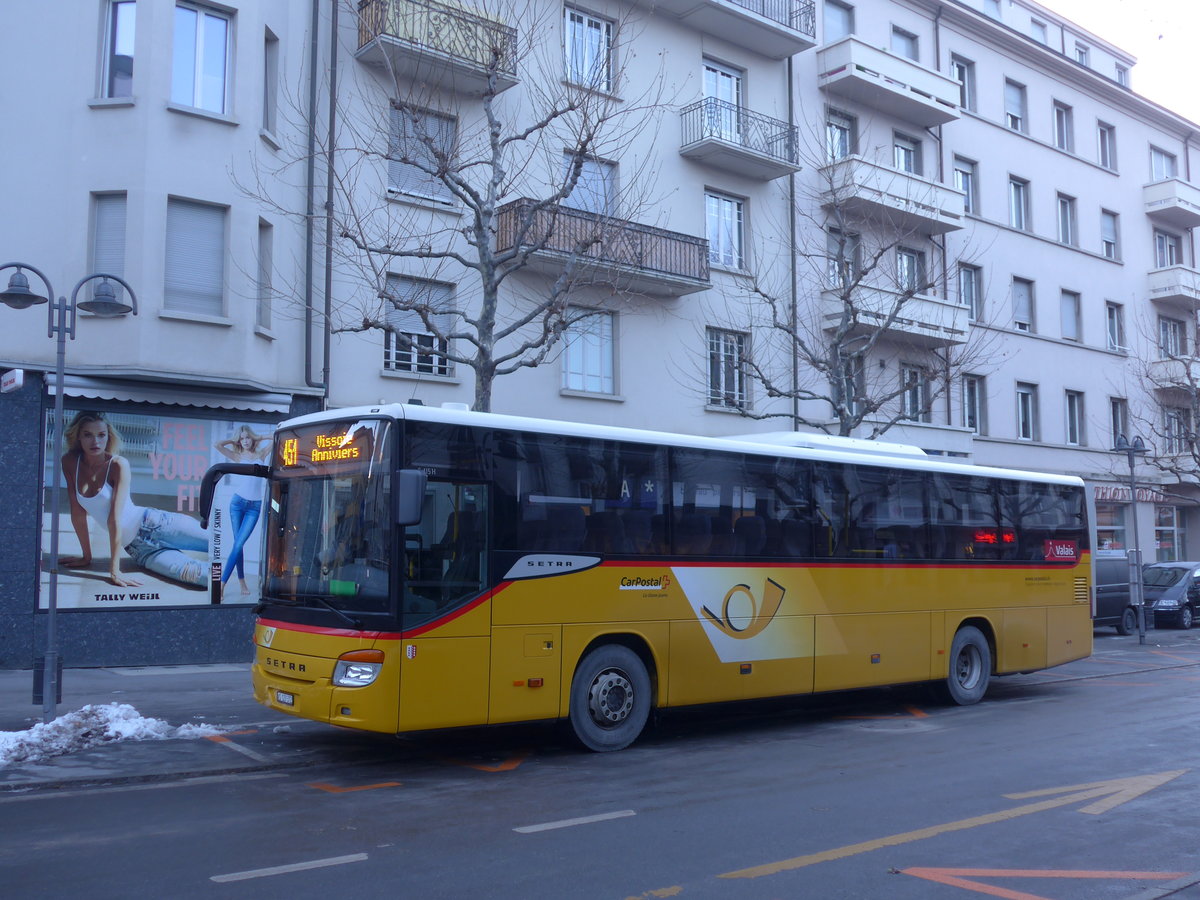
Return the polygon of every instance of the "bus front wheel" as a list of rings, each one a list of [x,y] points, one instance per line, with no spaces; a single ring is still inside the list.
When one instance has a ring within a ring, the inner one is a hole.
[[[949,663],[949,670],[945,685],[947,694],[952,701],[960,705],[969,705],[979,702],[986,692],[990,680],[991,662],[990,646],[981,631],[973,626],[963,626],[956,634],[952,642]]]
[[[570,722],[574,735],[584,747],[599,752],[624,749],[639,736],[648,718],[651,702],[651,684],[645,665],[635,652],[622,645],[611,644],[595,648],[582,659],[574,674],[570,697]]]

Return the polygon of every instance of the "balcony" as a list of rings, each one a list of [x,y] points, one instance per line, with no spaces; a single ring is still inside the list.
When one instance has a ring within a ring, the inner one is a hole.
[[[1159,302],[1186,309],[1193,312],[1200,311],[1200,271],[1181,265],[1152,270],[1148,274],[1150,299]]]
[[[682,132],[681,155],[720,169],[759,180],[768,181],[799,171],[798,148],[798,128],[779,120],[745,110],[734,104],[714,98],[705,98],[684,109],[681,114]]]
[[[827,91],[922,127],[941,125],[959,118],[960,86],[958,82],[913,61],[870,46],[852,36],[820,49],[818,56],[818,86]]]
[[[658,14],[666,14],[701,32],[716,36],[772,59],[783,59],[816,46],[815,29],[816,25],[814,0],[632,0]]]
[[[853,300],[858,319],[857,330],[862,333],[870,333],[885,328],[894,335],[896,341],[918,347],[931,348],[959,345],[966,342],[969,324],[967,308],[932,295],[915,295],[906,299],[889,325],[887,321],[902,296],[898,291],[865,286],[855,289]],[[840,327],[844,306],[841,296],[837,292],[826,290],[821,294],[821,315],[824,328],[830,331]]]
[[[674,297],[697,292],[710,287],[708,243],[705,239],[567,207],[538,208],[538,201],[523,198],[505,205],[496,212],[497,251],[509,250],[518,244],[533,249],[528,261],[531,269],[556,277],[574,259],[581,281],[609,286],[624,291]]]
[[[1144,200],[1147,215],[1156,221],[1175,228],[1188,229],[1200,225],[1200,188],[1178,178],[1172,178],[1146,185],[1143,190]]]
[[[479,95],[489,91],[489,77],[495,75],[495,91],[499,93],[519,83],[516,72],[516,29],[458,6],[447,5],[430,0],[360,0],[358,11],[359,47],[355,55],[362,62],[392,71],[398,76],[434,87],[444,87],[456,93]]]
[[[821,168],[823,183],[823,206],[829,208],[835,206],[852,216],[863,219],[875,225],[890,227],[900,231],[934,235],[942,234],[963,228],[965,197],[963,193],[917,175],[886,167],[857,156],[850,156]]]
[[[1200,380],[1200,358],[1193,356],[1181,356],[1151,360],[1145,363],[1145,377],[1153,389],[1169,396],[1181,392],[1189,396],[1194,393]]]

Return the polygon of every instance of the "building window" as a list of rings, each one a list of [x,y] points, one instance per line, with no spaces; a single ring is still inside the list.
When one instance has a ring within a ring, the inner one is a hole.
[[[224,115],[227,111],[232,20],[229,14],[193,4],[178,3],[175,10],[171,97],[173,103]]]
[[[893,25],[891,33],[891,51],[895,54],[915,61],[919,61],[919,43],[916,35]]]
[[[1025,86],[1010,80],[1005,80],[1005,125],[1010,129],[1024,133],[1027,129],[1027,99]]]
[[[1106,258],[1115,260],[1119,258],[1119,239],[1118,218],[1117,214],[1106,210],[1101,210],[1101,237],[1102,253]]]
[[[984,376],[967,374],[962,376],[961,382],[962,394],[961,402],[962,416],[962,427],[966,428],[977,434],[986,434],[986,384]]]
[[[827,115],[826,134],[826,145],[827,157],[831,162],[843,159],[855,153],[856,123],[854,118],[838,111],[830,110]]]
[[[444,203],[453,203],[454,195],[437,173],[450,169],[456,139],[457,123],[454,118],[423,109],[399,108],[393,105],[390,110],[390,140],[388,166],[388,190],[398,193]]]
[[[454,369],[448,357],[449,342],[445,336],[451,331],[453,319],[453,289],[451,285],[404,276],[387,275],[385,294],[392,306],[387,310],[383,352],[383,368],[387,371],[424,375],[451,376]]]
[[[896,286],[902,292],[908,294],[915,294],[922,293],[926,287],[926,277],[925,254],[920,251],[905,247],[898,247],[896,253]]]
[[[1177,455],[1188,451],[1191,418],[1189,410],[1183,407],[1166,407],[1163,411],[1163,427],[1164,447],[1167,455]]]
[[[256,326],[263,329],[270,329],[272,322],[273,226],[260,218],[258,227],[257,258],[257,278],[256,289],[257,295]]]
[[[614,371],[614,313],[602,311],[588,312],[573,309],[572,314],[578,316],[568,326],[563,336],[564,346],[562,357],[562,387],[569,390],[610,395],[615,394]]]
[[[224,316],[224,277],[227,209],[224,207],[170,198],[167,208],[165,270],[163,306],[167,310],[218,317]]]
[[[1182,517],[1177,506],[1157,505],[1155,511],[1155,542],[1157,562],[1169,562],[1182,560],[1186,534]]]
[[[612,90],[612,63],[614,24],[610,21],[569,7],[564,9],[564,22],[565,76],[568,81],[598,90],[607,92]]]
[[[127,196],[123,193],[93,194],[92,214],[91,272],[123,276],[125,269]],[[124,289],[119,283],[109,282],[119,299],[123,296]],[[101,282],[97,280],[91,284],[90,293],[94,296],[95,289]]]
[[[566,152],[563,159],[564,181],[572,177],[574,165],[578,164],[578,173],[574,176],[576,180],[570,192],[563,202],[569,207],[597,215],[610,216],[616,212],[617,184],[617,167],[615,163]]]
[[[1110,446],[1115,447],[1119,436],[1129,436],[1129,415],[1128,402],[1125,398],[1109,397],[1109,404],[1111,440]]]
[[[1061,333],[1062,339],[1078,342],[1082,340],[1081,331],[1081,298],[1079,293],[1066,290],[1062,290],[1060,296],[1060,313]]]
[[[1165,268],[1182,264],[1182,240],[1179,235],[1155,229],[1154,232],[1156,268]]]
[[[131,97],[134,60],[136,3],[132,0],[114,0],[109,5],[105,36],[103,82],[104,86],[102,96],[109,98]]]
[[[957,156],[954,159],[953,175],[955,188],[964,193],[964,212],[969,214],[978,212],[977,187],[977,164],[973,161]]]
[[[748,406],[746,362],[747,354],[748,335],[740,332],[709,328],[707,334],[709,377],[708,405],[731,409],[745,410]]]
[[[1159,337],[1158,346],[1160,357],[1164,359],[1184,357],[1187,353],[1188,344],[1184,321],[1164,316],[1158,316],[1158,331]]]
[[[1177,173],[1177,159],[1175,155],[1156,147],[1151,146],[1150,150],[1151,172],[1151,180],[1155,182],[1176,177]]]
[[[744,200],[710,192],[705,195],[707,233],[710,263],[721,267],[740,270],[745,268],[744,247]]]
[[[1075,43],[1075,60],[1082,65],[1087,66],[1089,65],[1090,53],[1088,46],[1078,42]]]
[[[921,151],[921,142],[914,138],[898,133],[894,133],[893,142],[893,160],[895,168],[900,171],[920,175],[922,170]]]
[[[1044,45],[1048,42],[1047,24],[1036,19],[1032,19],[1030,23],[1030,33],[1032,38],[1036,41]]]
[[[721,104],[713,104],[707,115],[709,119],[708,127],[716,126],[720,138],[735,143],[742,143],[742,125],[741,121],[743,72],[709,60],[704,60],[702,73],[704,97],[717,99]],[[713,116],[717,119],[714,123],[710,120]]]
[[[831,43],[854,33],[854,8],[849,5],[831,0],[826,0],[824,7],[824,43]]]
[[[1059,149],[1070,152],[1074,152],[1073,115],[1072,107],[1063,103],[1055,102],[1053,107],[1054,123],[1055,146]]]
[[[904,418],[914,421],[923,422],[931,422],[931,406],[929,385],[926,373],[919,367],[902,364],[900,368],[902,395],[902,414]]]
[[[1098,157],[1098,164],[1104,168],[1115,171],[1117,167],[1117,157],[1115,127],[1106,123],[1098,122],[1097,127]]]
[[[960,264],[958,268],[958,280],[959,304],[967,308],[969,318],[974,321],[981,320],[983,312],[982,307],[981,272],[979,267],[967,264]]]
[[[861,243],[859,235],[830,228],[827,233],[827,277],[829,286],[835,290],[847,290],[854,285],[861,267]]]
[[[1117,83],[1124,87],[1129,87],[1130,83],[1129,72],[1129,68],[1120,64],[1116,64],[1115,71],[1115,76]]]
[[[1086,443],[1085,436],[1084,393],[1070,390],[1065,392],[1066,438],[1067,445],[1082,446]]]
[[[1109,350],[1122,351],[1126,349],[1124,315],[1123,305],[1111,302],[1106,302],[1106,322],[1107,346]]]
[[[951,77],[959,83],[960,100],[959,104],[961,108],[971,111],[975,110],[975,66],[972,61],[952,54],[951,61]]]
[[[279,39],[267,28],[264,33],[263,56],[263,69],[262,128],[269,134],[275,134],[278,100],[279,60]]]
[[[1060,193],[1057,197],[1057,225],[1059,242],[1070,245],[1077,245],[1076,198]]]
[[[1020,278],[1014,278],[1012,282],[1012,291],[1014,326],[1018,331],[1031,332],[1035,331],[1034,310],[1034,285],[1032,281]]]
[[[1010,177],[1009,184],[1009,203],[1010,223],[1011,227],[1024,231],[1029,230],[1030,222],[1029,197],[1029,182],[1023,179],[1015,177]]]
[[[1016,389],[1017,439],[1033,441],[1040,440],[1038,420],[1038,406],[1037,385],[1025,383],[1017,383]]]

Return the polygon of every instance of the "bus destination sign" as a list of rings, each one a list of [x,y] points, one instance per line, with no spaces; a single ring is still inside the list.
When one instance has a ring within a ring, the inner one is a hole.
[[[277,466],[285,471],[298,469],[310,474],[353,471],[370,462],[375,435],[373,428],[354,427],[343,423],[335,427],[325,427],[301,428],[280,432],[277,437]]]

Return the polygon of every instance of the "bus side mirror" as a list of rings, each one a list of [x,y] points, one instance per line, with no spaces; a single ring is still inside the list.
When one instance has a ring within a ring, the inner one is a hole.
[[[395,483],[395,523],[401,526],[416,525],[421,521],[423,504],[427,481],[427,473],[414,469],[401,469],[396,472]]]

